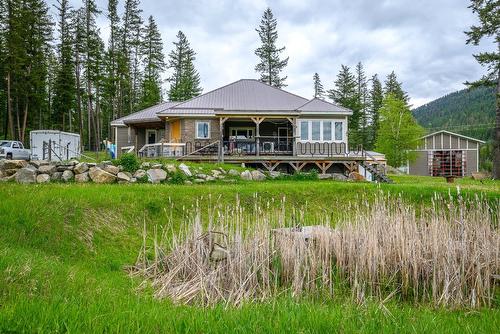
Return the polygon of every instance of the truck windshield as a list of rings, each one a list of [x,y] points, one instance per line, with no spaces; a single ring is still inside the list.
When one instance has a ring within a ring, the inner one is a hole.
[[[10,147],[11,142],[5,141],[0,143],[0,147]]]

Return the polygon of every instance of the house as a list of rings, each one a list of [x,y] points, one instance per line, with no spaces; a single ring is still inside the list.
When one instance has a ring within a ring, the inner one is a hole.
[[[437,176],[468,176],[479,170],[479,152],[480,144],[485,143],[483,141],[455,133],[450,132],[445,130],[441,130],[427,135],[421,138],[418,148],[414,150],[417,154],[416,160],[408,164],[408,173],[414,175]]]
[[[276,169],[303,170],[314,168],[318,169],[323,173],[345,173],[357,170],[359,165],[367,161],[374,164],[385,164],[385,157],[360,149],[349,149],[348,134],[348,120],[353,111],[318,98],[308,99],[252,79],[243,79],[182,102],[165,102],[111,122],[118,153],[129,151],[144,157],[170,157],[183,160],[208,161],[212,160],[263,166],[271,171]]]

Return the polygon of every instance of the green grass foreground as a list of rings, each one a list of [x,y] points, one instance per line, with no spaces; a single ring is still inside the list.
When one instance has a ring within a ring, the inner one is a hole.
[[[218,307],[210,309],[174,305],[167,300],[159,301],[152,298],[152,290],[138,291],[139,279],[130,279],[123,267],[134,263],[141,245],[143,225],[163,227],[170,216],[177,225],[182,219],[182,206],[189,207],[202,197],[201,202],[233,203],[237,193],[243,205],[252,206],[254,194],[258,193],[265,200],[286,198],[286,207],[306,210],[312,223],[317,210],[327,210],[334,216],[344,214],[347,207],[386,191],[417,204],[429,205],[436,192],[443,196],[456,195],[458,185],[462,195],[468,197],[479,195],[496,202],[500,197],[500,182],[462,179],[451,185],[440,179],[418,177],[394,176],[395,184],[350,183],[327,181],[269,181],[261,183],[241,182],[235,184],[171,185],[136,184],[132,185],[58,184],[30,185],[0,184],[0,332],[80,332],[84,333],[121,332],[258,333],[277,332],[324,333],[333,332],[434,333],[439,332],[494,333],[500,328],[500,312],[499,308],[476,310],[455,310],[435,309],[429,306],[389,301],[382,306],[375,300],[359,307],[341,295],[329,301],[307,300],[295,301],[285,296],[267,303],[246,305],[239,309]],[[280,205],[278,200],[269,205]]]

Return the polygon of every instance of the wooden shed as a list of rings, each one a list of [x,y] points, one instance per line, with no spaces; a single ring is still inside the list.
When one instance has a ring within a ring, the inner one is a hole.
[[[412,175],[437,176],[468,176],[479,170],[479,148],[483,141],[444,130],[429,134],[421,138],[421,142],[416,150],[417,156],[416,160],[408,164],[408,173]]]

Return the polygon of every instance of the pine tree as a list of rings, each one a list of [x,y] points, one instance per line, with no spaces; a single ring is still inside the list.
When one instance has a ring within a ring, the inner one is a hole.
[[[52,127],[63,130],[73,131],[73,111],[75,96],[75,89],[74,66],[72,54],[72,46],[71,35],[68,21],[70,8],[67,0],[58,1],[59,22],[58,24],[59,28],[58,61],[58,67],[50,70],[57,72],[54,87],[54,99],[52,109]]]
[[[369,100],[370,104],[369,109],[371,121],[369,134],[370,132],[368,147],[368,149],[372,149],[374,147],[377,137],[379,127],[380,109],[382,105],[383,101],[383,90],[381,82],[378,78],[377,74],[372,76],[371,81],[372,82],[371,89],[369,93]]]
[[[342,65],[340,70],[334,83],[335,87],[328,91],[328,97],[338,104],[353,111],[353,115],[349,119],[349,140],[352,148],[360,144],[359,131],[359,99],[357,89],[357,82],[356,77],[352,74],[350,69],[348,66]]]
[[[259,57],[260,61],[256,66],[255,69],[260,75],[260,81],[279,88],[286,87],[285,81],[288,76],[281,77],[280,75],[284,68],[287,66],[289,58],[280,59],[280,55],[285,49],[285,47],[277,48],[276,43],[278,38],[277,25],[277,21],[274,17],[270,8],[267,8],[264,13],[257,31],[262,44],[259,48],[255,50],[255,54]]]
[[[84,50],[85,38],[85,12],[83,8],[71,11],[70,16],[70,26],[73,44],[72,46],[74,55],[73,55],[75,75],[75,87],[76,109],[78,117],[78,130],[81,140],[81,147],[83,150],[84,144],[84,134],[85,126],[84,128],[85,118],[83,112],[83,75],[82,77],[85,48]]]
[[[160,33],[157,25],[152,16],[150,16],[147,24],[144,30],[144,35],[141,48],[141,52],[143,60],[144,70],[144,78],[142,84],[142,94],[140,104],[141,109],[154,105],[161,101],[161,83],[162,85],[161,75],[165,65],[163,51],[162,53],[163,45]]]
[[[498,0],[471,0],[470,8],[472,9],[473,13],[478,15],[479,21],[479,25],[471,26],[470,31],[466,32],[467,36],[466,44],[478,45],[481,41],[492,37],[495,44],[495,51],[484,52],[474,55],[477,61],[483,66],[487,67],[487,72],[482,79],[473,83],[467,83],[470,87],[487,86],[496,86],[496,121],[495,132],[493,142],[493,179],[500,179],[500,31],[499,4]]]
[[[384,88],[384,94],[387,95],[391,94],[395,96],[397,98],[403,100],[407,105],[409,102],[409,97],[407,93],[402,89],[402,83],[398,82],[397,77],[394,71],[392,71],[387,77],[385,82],[384,83],[385,87]]]
[[[194,62],[196,53],[191,48],[189,43],[186,37],[182,31],[179,31],[177,35],[178,41],[174,42],[174,48],[169,55],[168,67],[174,71],[168,80],[170,81],[169,100],[172,101],[184,101],[200,94],[202,90],[200,86],[200,78],[198,73],[194,67]]]
[[[314,73],[313,78],[314,96],[316,98],[318,98],[323,99],[324,97],[325,92],[318,73]]]
[[[7,88],[6,85],[6,63],[5,65],[6,57],[6,33],[7,11],[6,0],[0,0],[0,138],[7,139],[8,125],[7,93],[6,95]]]
[[[120,18],[117,11],[118,0],[108,0],[108,12],[107,16],[110,26],[110,33],[108,45],[108,49],[106,53],[107,62],[106,63],[106,72],[105,85],[103,93],[104,96],[107,101],[106,108],[107,106],[107,115],[108,125],[113,120],[117,118],[117,110],[118,104],[117,100],[118,94],[118,69],[119,47],[120,35],[121,33],[119,23],[120,25]]]
[[[356,76],[357,98],[357,105],[353,112],[351,119],[354,118],[358,123],[357,134],[356,138],[361,145],[365,148],[369,146],[369,133],[368,126],[370,121],[368,111],[368,95],[367,80],[362,63],[360,61],[356,66]]]

